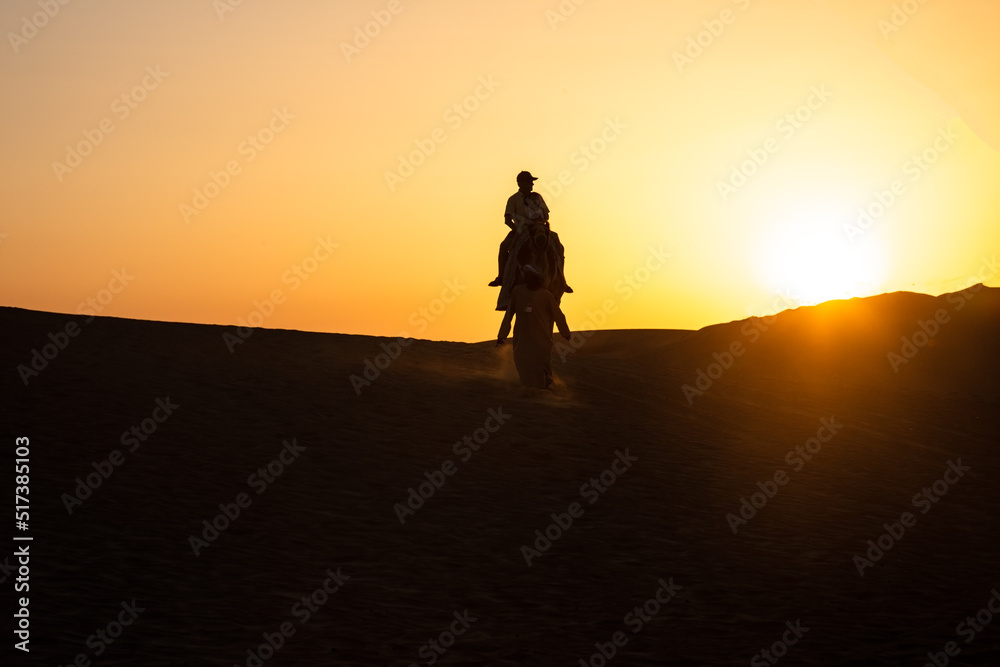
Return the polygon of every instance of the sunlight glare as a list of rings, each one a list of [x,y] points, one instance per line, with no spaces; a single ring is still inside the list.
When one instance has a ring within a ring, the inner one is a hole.
[[[786,227],[772,237],[759,255],[764,264],[763,273],[772,292],[787,294],[801,305],[813,305],[826,301],[874,294],[882,284],[886,273],[886,257],[883,245],[873,238],[866,239],[867,243],[852,245],[843,232],[841,222],[837,216],[827,210],[815,212],[793,227]]]

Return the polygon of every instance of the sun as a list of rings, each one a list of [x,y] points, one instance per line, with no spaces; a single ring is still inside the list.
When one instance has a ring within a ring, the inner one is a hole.
[[[772,292],[786,295],[801,305],[814,305],[825,301],[877,294],[884,279],[887,264],[883,246],[876,239],[865,239],[865,243],[851,243],[838,220],[827,214],[813,214],[793,225],[789,225],[775,232],[765,243],[759,254],[767,286]]]

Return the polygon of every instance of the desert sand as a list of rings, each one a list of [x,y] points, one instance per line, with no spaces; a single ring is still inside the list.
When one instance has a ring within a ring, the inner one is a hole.
[[[615,665],[923,665],[953,641],[951,664],[1000,665],[1000,613],[981,614],[1000,585],[1000,395],[1000,288],[937,296],[901,293],[829,303],[693,331],[602,331],[578,337],[554,359],[555,392],[527,392],[518,387],[508,347],[419,340],[397,348],[395,339],[257,329],[230,352],[223,337],[235,328],[66,315],[2,308],[7,489],[12,491],[13,438],[30,437],[31,655],[12,652],[11,664],[70,665],[82,655],[96,665]],[[26,385],[19,369],[52,340],[66,343]],[[16,576],[15,543],[1,551],[7,590]],[[365,385],[366,360],[386,366]],[[60,338],[69,321],[80,327],[77,336]]]

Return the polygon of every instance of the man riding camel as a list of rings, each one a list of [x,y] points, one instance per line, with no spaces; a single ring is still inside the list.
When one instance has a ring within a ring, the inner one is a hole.
[[[511,249],[518,235],[531,225],[542,224],[548,226],[549,210],[540,194],[533,191],[533,182],[538,179],[532,176],[529,171],[522,171],[515,177],[520,190],[508,198],[504,215],[504,223],[511,229],[500,245],[498,260],[498,275],[488,286],[502,287],[505,269]],[[574,293],[566,282],[564,273],[560,270],[559,278],[564,286],[565,293]]]

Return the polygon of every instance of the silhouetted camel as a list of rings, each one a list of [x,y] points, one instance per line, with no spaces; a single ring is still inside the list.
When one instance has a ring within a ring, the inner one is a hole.
[[[516,239],[505,270],[503,284],[498,300],[496,310],[506,311],[511,292],[515,286],[524,282],[522,267],[527,264],[532,264],[540,269],[544,277],[543,287],[552,293],[558,305],[565,291],[565,285],[562,275],[563,249],[556,233],[551,232],[547,223],[539,223],[528,226]]]

